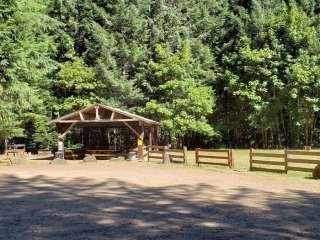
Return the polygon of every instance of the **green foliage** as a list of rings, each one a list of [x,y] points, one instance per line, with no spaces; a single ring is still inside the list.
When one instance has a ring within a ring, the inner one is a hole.
[[[48,121],[36,122],[37,118],[42,118],[48,113],[43,109],[44,97],[49,95],[49,91],[45,89],[50,81],[48,76],[55,68],[55,63],[51,56],[54,52],[54,44],[48,32],[54,29],[58,24],[55,20],[50,18],[46,13],[47,5],[46,1],[27,1],[17,0],[15,1],[1,1],[0,16],[0,82],[1,86],[0,99],[0,105],[1,119],[0,124],[1,140],[6,141],[16,137],[28,137],[33,130],[28,129],[28,125],[37,125],[38,128],[46,126]],[[34,119],[30,119],[30,115],[34,115]]]
[[[207,116],[212,113],[213,97],[212,91],[207,86],[201,85],[200,82],[193,79],[187,79],[183,80],[171,80],[159,86],[159,91],[162,96],[158,101],[152,100],[147,103],[145,111],[160,120],[166,134],[172,141],[176,142],[190,132],[198,133],[204,136],[213,136],[215,132],[214,131],[207,121]]]
[[[84,64],[83,60],[79,58],[75,58],[73,62],[65,62],[60,65],[61,70],[57,73],[56,90],[61,92],[59,97],[61,104],[56,108],[60,111],[65,112],[71,111],[76,108],[80,108],[84,107],[89,104],[94,95],[93,94],[94,89],[98,87],[97,83],[95,81],[93,68],[88,67]]]
[[[199,144],[245,146],[253,145],[265,147],[298,147],[304,144],[320,144],[316,134],[319,130],[319,59],[320,23],[318,1],[314,0],[297,1],[271,0],[238,1],[234,0],[181,0],[177,1],[125,0],[0,0],[0,118],[1,140],[24,136],[24,141],[35,147],[45,147],[54,145],[56,136],[48,124],[51,119],[94,102],[99,102],[143,113],[161,121],[163,128],[162,135],[165,140],[184,141],[186,137],[192,139],[186,143],[194,147]],[[222,138],[211,138],[219,134]]]
[[[152,100],[147,103],[145,110],[150,115],[159,119],[167,135],[172,141],[176,142],[190,132],[197,133],[207,136],[214,136],[213,128],[207,123],[207,116],[213,112],[214,99],[212,90],[197,79],[193,79],[192,56],[191,49],[189,41],[185,41],[181,51],[176,53],[171,52],[159,45],[155,46],[158,56],[157,62],[151,61],[150,65],[156,84],[160,86],[153,88],[157,96],[157,100]]]

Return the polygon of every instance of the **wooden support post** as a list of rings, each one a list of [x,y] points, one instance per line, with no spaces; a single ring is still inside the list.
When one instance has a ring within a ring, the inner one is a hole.
[[[137,149],[138,151],[137,150],[138,154],[136,155],[138,155],[138,159],[141,160],[143,159],[143,148],[144,132],[144,127],[142,124],[141,131],[141,132],[138,139]]]
[[[249,159],[250,163],[250,170],[251,172],[253,168],[252,164],[253,166],[252,161],[253,160],[252,157],[253,150],[251,147],[250,149],[250,161]]]
[[[140,144],[136,147],[138,148],[137,151],[137,157],[139,160],[143,160],[143,145],[140,145]],[[138,142],[140,140],[139,138]]]
[[[149,129],[149,145],[151,145],[152,147],[153,143],[154,133],[154,129],[155,128],[151,127]]]
[[[64,135],[59,135],[58,138],[58,152],[60,153],[59,157],[60,155],[61,159],[64,159]]]
[[[199,167],[199,154],[200,148],[196,148],[195,153],[195,157],[196,163]]]
[[[64,141],[65,137],[71,128],[75,126],[76,124],[75,122],[70,124],[65,124],[59,125],[57,126],[59,135],[58,136],[58,151],[60,155],[59,155],[61,159],[64,159]]]
[[[186,165],[188,161],[187,160],[187,155],[188,151],[186,146],[183,146],[183,152],[184,162]]]
[[[153,145],[158,145],[158,141],[159,135],[158,137],[159,133],[159,126],[155,127],[154,128],[154,138]]]

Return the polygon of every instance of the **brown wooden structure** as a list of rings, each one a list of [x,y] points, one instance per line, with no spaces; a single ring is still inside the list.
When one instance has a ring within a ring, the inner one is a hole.
[[[200,164],[208,164],[224,166],[228,166],[231,168],[235,167],[234,166],[234,150],[232,149],[204,149],[196,148],[195,153],[195,157],[196,163],[199,167]]]
[[[167,146],[147,146],[146,145],[145,150],[147,150],[146,156],[148,160],[148,162],[156,160],[156,161],[160,161],[165,164],[166,160],[170,161],[172,163],[187,163],[187,147],[184,146],[183,149],[171,149]]]
[[[290,171],[307,172],[311,173],[315,171],[315,167],[320,164],[320,151],[300,150],[288,150],[286,149],[282,152],[276,153],[265,151],[250,149],[250,171],[261,171],[270,172],[287,173]]]
[[[150,119],[134,114],[115,108],[99,104],[93,104],[93,105],[78,111],[73,112],[52,121],[56,128],[59,134],[58,147],[59,152],[64,152],[64,141],[66,135],[71,128],[75,128],[86,129],[88,133],[91,129],[104,128],[120,129],[124,128],[128,128],[137,141],[137,152],[138,158],[142,158],[143,152],[143,140],[146,138],[145,133],[148,131],[149,145],[157,144],[157,137],[159,129],[159,123]]]

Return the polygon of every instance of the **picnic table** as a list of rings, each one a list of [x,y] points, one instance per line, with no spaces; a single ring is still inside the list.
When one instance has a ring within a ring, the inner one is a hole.
[[[116,152],[112,150],[85,150],[86,154],[90,154],[95,156],[97,158],[104,159],[108,159],[113,157],[117,157],[119,154],[119,152]]]

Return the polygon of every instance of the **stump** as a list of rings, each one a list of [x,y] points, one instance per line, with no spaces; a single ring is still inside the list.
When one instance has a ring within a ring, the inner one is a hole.
[[[313,172],[313,177],[316,179],[320,179],[320,164],[316,166]]]
[[[93,155],[86,154],[83,160],[84,163],[93,163],[97,162],[97,160],[95,156]]]
[[[312,146],[304,146],[304,150],[309,151],[312,149]]]

